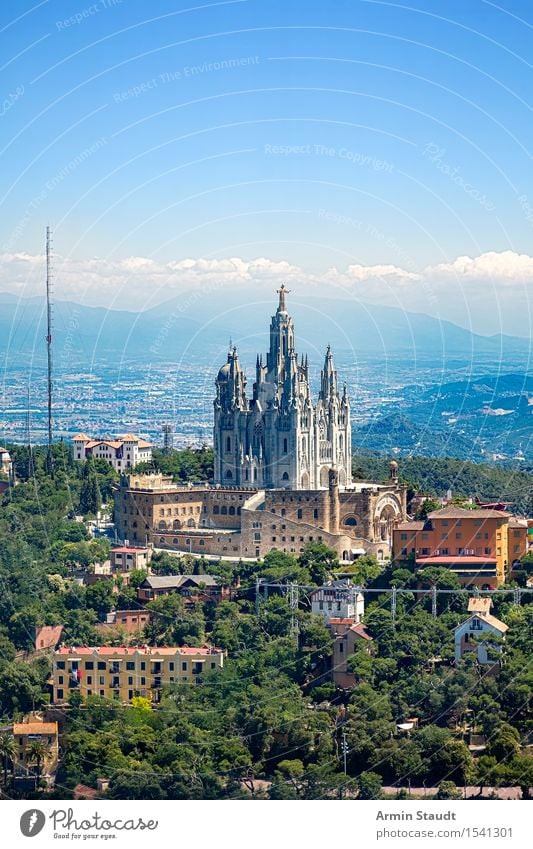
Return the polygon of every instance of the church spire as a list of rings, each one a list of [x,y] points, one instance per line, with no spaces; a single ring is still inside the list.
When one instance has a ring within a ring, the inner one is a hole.
[[[279,295],[279,299],[278,312],[283,312],[284,314],[287,310],[286,309],[285,296],[290,293],[290,290],[286,289],[283,283],[280,288],[281,289],[276,290]]]
[[[321,373],[321,385],[320,396],[323,400],[335,398],[338,394],[337,379],[337,374],[335,369],[330,345],[328,344],[326,351],[324,366]]]

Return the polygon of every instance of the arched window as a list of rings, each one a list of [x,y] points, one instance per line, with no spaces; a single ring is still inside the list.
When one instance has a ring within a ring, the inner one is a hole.
[[[159,529],[162,530],[166,530],[167,526],[165,521],[160,521],[159,524]]]
[[[190,518],[187,522],[187,527],[192,528],[194,528],[196,525],[195,520],[192,518]]]
[[[351,527],[355,527],[357,525],[357,521],[354,516],[349,516],[345,518],[344,523],[347,526]]]
[[[283,508],[281,510],[281,516],[285,516],[286,514],[286,510],[287,509]]]
[[[341,433],[339,436],[339,447],[340,451],[343,451],[344,445],[344,441],[343,436]]]
[[[218,515],[220,511],[220,509],[218,505],[214,505],[213,510],[213,514]]]
[[[175,529],[176,530],[181,528],[181,524],[179,520],[175,519],[173,523],[173,529]]]
[[[237,515],[241,515],[241,507],[239,507],[241,506],[237,507]]]
[[[173,543],[174,545],[178,545],[179,544],[179,540],[177,538],[173,538]]]
[[[297,517],[298,519],[302,519],[303,513],[302,509],[300,507],[297,512]]]
[[[287,481],[289,480],[289,476],[287,472],[284,472],[282,476],[282,480]]]
[[[289,439],[285,438],[283,440],[283,451],[285,454],[288,453],[288,440]]]
[[[226,479],[232,479],[233,475],[232,476],[232,471],[228,469],[226,472],[226,476],[225,474]]]
[[[227,508],[224,504],[221,508],[221,514],[223,515],[227,515]]]
[[[226,439],[226,450],[227,452],[231,452],[231,437],[228,436]]]
[[[230,506],[229,509],[229,515],[235,515],[235,508],[234,506]]]

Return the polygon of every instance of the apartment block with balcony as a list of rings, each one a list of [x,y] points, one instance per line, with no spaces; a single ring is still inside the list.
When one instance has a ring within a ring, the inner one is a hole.
[[[201,682],[204,673],[223,667],[224,651],[215,647],[207,645],[200,647],[113,647],[109,646],[89,647],[63,647],[54,653],[52,674],[53,684],[53,703],[64,703],[72,692],[78,692],[84,697],[95,695],[125,703],[137,696],[148,698],[155,702],[159,701],[164,687],[179,683],[193,684]]]
[[[462,586],[477,586],[482,589],[494,589],[505,581],[510,571],[513,560],[519,559],[527,550],[527,523],[524,529],[519,521],[506,512],[492,509],[470,509],[448,506],[430,513],[425,521],[402,522],[393,530],[393,558],[398,562],[408,559],[414,559],[417,570],[436,565],[456,572]]]

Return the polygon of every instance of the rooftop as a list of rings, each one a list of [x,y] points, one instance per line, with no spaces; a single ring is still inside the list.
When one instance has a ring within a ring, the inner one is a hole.
[[[116,647],[108,646],[100,646],[92,647],[86,646],[72,647],[64,646],[55,652],[55,656],[85,656],[89,655],[106,656],[119,658],[125,655],[154,656],[195,655],[204,655],[219,654],[223,651],[217,647],[205,645],[201,647],[190,647],[186,646],[176,647],[170,647],[166,646],[160,647],[139,646],[135,647],[120,646]]]
[[[34,722],[20,723],[13,723],[13,736],[36,735],[57,735],[58,731],[58,726],[57,722],[44,722],[32,721]]]
[[[509,514],[503,511],[492,509],[477,508],[469,509],[450,505],[427,514],[429,519],[441,519],[454,518],[461,519],[465,518],[484,519],[498,518],[509,519]]]
[[[180,575],[164,576],[149,576],[143,581],[141,586],[147,586],[153,589],[175,588],[179,588],[189,582],[193,582],[197,586],[203,584],[207,586],[217,586],[217,581],[212,575],[204,574],[189,575],[185,574]]]

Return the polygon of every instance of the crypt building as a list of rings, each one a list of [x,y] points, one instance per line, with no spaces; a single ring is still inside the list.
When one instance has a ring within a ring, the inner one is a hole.
[[[218,372],[214,408],[214,483],[270,489],[316,490],[329,488],[329,469],[336,468],[340,487],[345,488],[351,484],[351,439],[350,406],[346,385],[339,391],[337,376],[330,347],[326,351],[317,404],[312,403],[307,355],[298,359],[293,321],[286,308],[287,290],[282,285],[279,291],[279,304],[270,326],[270,347],[265,360],[258,355],[256,365],[256,376],[250,399],[246,393],[246,379],[235,346],[229,351],[227,361]]]
[[[279,305],[270,325],[270,345],[265,362],[258,356],[255,381],[249,398],[246,393],[246,376],[239,362],[236,349],[232,348],[216,379],[216,397],[214,403],[214,480],[182,486],[162,475],[123,474],[115,495],[115,519],[118,538],[134,546],[151,545],[157,548],[227,559],[256,559],[275,549],[298,556],[308,543],[323,543],[334,549],[343,563],[365,553],[373,554],[380,560],[387,560],[391,553],[393,529],[406,518],[406,487],[398,482],[398,464],[392,460],[387,482],[352,481],[350,406],[346,385],[340,390],[331,350],[327,347],[316,405],[311,398],[307,357],[297,358],[293,322],[286,309],[286,288],[278,289]]]

